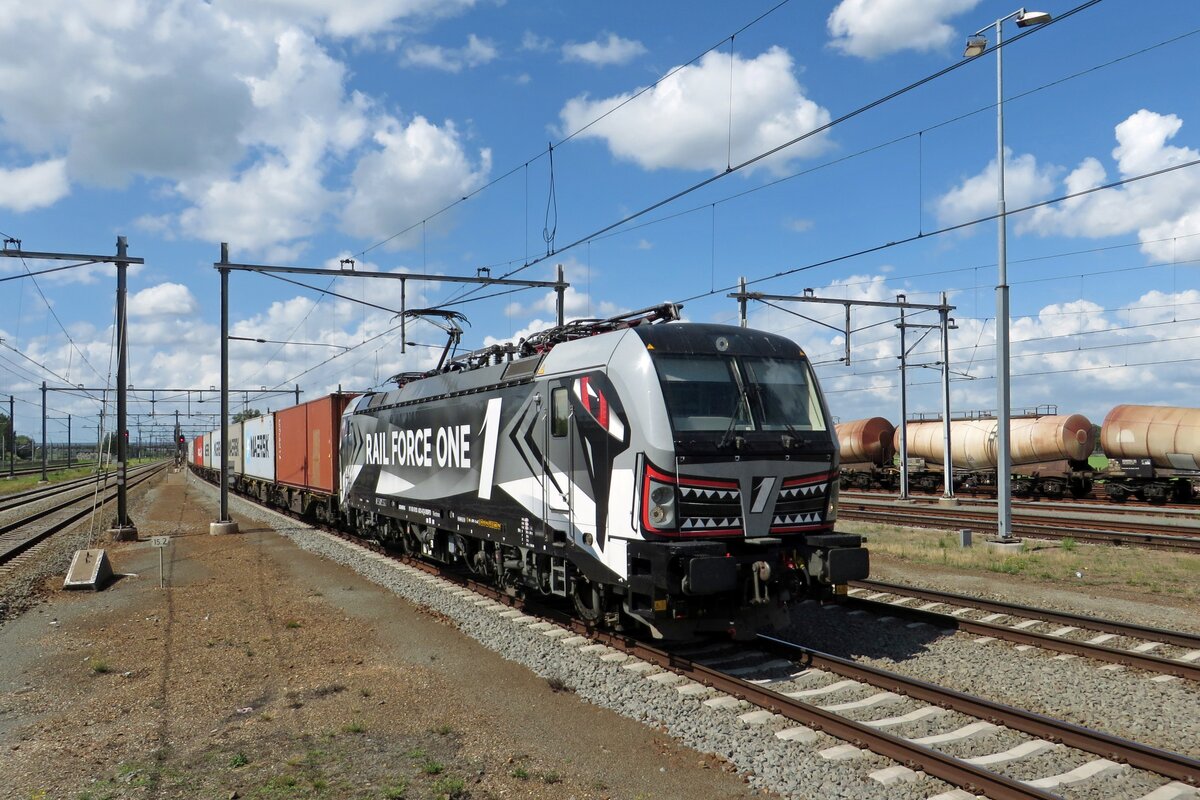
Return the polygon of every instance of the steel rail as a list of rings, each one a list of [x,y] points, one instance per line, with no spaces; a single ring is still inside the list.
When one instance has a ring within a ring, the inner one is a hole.
[[[1194,681],[1200,681],[1200,665],[1166,658],[1150,654],[1075,641],[1008,626],[959,618],[933,611],[894,605],[884,601],[876,601],[855,597],[844,597],[837,600],[838,605],[867,610],[885,610],[887,614],[929,624],[941,628],[954,628],[960,631],[1034,646],[1039,648],[1136,668],[1155,673],[1167,674]]]
[[[1183,754],[1164,750],[940,686],[817,651],[773,637],[759,634],[758,643],[775,654],[793,659],[805,665],[821,669],[1016,730],[1104,757],[1124,762],[1131,766],[1195,785],[1200,772],[1200,761]]]
[[[79,511],[70,514],[39,532],[8,547],[0,540],[0,564],[6,563],[52,535],[64,529],[116,499],[118,486],[113,486],[106,489],[106,493],[102,498]],[[86,498],[76,498],[72,500],[0,528],[0,537],[16,532],[19,528],[37,521],[49,515],[79,503]],[[167,462],[155,465],[151,465],[138,472],[135,480],[129,483],[129,488],[136,486],[153,476],[157,472],[167,467]]]
[[[1196,634],[1122,622],[1024,605],[984,599],[968,595],[918,588],[905,585],[873,580],[849,582],[851,587],[902,595],[909,595],[916,598],[1021,617],[1039,619],[1064,625],[1069,625],[1132,638],[1161,642],[1191,649],[1200,649],[1200,634]]]

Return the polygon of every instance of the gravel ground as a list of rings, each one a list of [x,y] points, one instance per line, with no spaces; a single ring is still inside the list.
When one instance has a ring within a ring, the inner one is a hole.
[[[206,533],[214,512],[213,493],[185,475],[169,475],[131,506],[142,535],[171,534],[165,562],[168,591],[158,589],[158,554],[146,541],[107,545],[120,579],[102,593],[60,591],[62,574],[45,576],[46,602],[0,627],[0,798],[250,799],[407,798],[411,800],[539,800],[674,797],[708,800],[762,796],[720,759],[682,746],[665,733],[579,701],[572,692],[486,650],[436,612],[406,602],[333,562],[299,551],[288,540],[244,517],[240,536],[214,537]]]
[[[539,675],[562,683],[585,700],[662,729],[690,747],[722,756],[751,776],[751,783],[793,798],[821,797],[831,800],[921,800],[953,788],[941,782],[922,775],[914,783],[885,787],[868,777],[867,772],[895,765],[889,760],[868,752],[848,763],[825,760],[818,751],[843,743],[821,734],[814,744],[802,745],[777,739],[773,733],[779,726],[746,726],[737,720],[738,712],[705,708],[700,700],[682,697],[673,687],[654,684],[616,665],[607,664],[492,613],[481,613],[478,606],[390,564],[382,564],[365,551],[349,548],[334,538],[233,498],[234,511],[274,527],[302,548],[347,565],[364,577],[452,620],[465,633],[510,660],[526,665]]]

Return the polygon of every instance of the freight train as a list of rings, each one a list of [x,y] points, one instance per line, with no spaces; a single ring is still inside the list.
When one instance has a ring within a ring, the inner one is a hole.
[[[717,632],[742,637],[787,623],[788,605],[868,575],[869,557],[858,536],[835,534],[839,453],[829,411],[803,350],[785,337],[744,328],[677,322],[677,307],[667,305],[606,320],[571,323],[513,344],[467,354],[428,374],[396,376],[397,389],[352,396],[337,394],[230,426],[229,469],[234,490],[424,558],[460,567],[515,594],[532,593],[561,598],[593,624],[619,629],[646,628],[656,637],[676,639]],[[210,479],[220,468],[220,431],[196,438],[191,461]]]
[[[1120,405],[1109,411],[1099,432],[1099,445],[1110,462],[1106,470],[1093,469],[1088,459],[1096,450],[1095,426],[1083,415],[1032,414],[1011,419],[1010,449],[1013,468],[1012,489],[1013,496],[1085,497],[1099,484],[1110,501],[1121,502],[1134,498],[1154,503],[1195,501],[1200,495],[1200,409],[1131,405]],[[885,418],[875,417],[836,425],[842,453],[841,483],[844,488],[898,488],[900,471],[892,464],[899,447],[900,432]],[[967,491],[982,489],[994,491],[996,484],[996,419],[988,418],[951,420],[951,439],[954,486]],[[910,488],[936,492],[943,484],[944,434],[942,421],[917,420],[907,424],[907,452],[910,462]],[[939,469],[925,469],[926,464],[937,464]]]

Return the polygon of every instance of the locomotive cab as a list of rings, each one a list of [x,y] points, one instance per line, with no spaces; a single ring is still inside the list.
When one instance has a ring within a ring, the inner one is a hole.
[[[649,436],[635,471],[638,477],[634,514],[642,540],[630,545],[628,612],[662,635],[673,636],[673,630],[724,630],[747,635],[760,627],[786,624],[787,605],[800,597],[825,594],[838,584],[866,577],[870,565],[859,536],[834,534],[838,488],[838,447],[828,411],[805,353],[789,339],[759,331],[715,325],[686,324],[639,327],[635,331],[652,367],[663,413],[646,420],[649,432],[657,429],[668,436]],[[722,608],[737,608],[737,615],[722,614]]]

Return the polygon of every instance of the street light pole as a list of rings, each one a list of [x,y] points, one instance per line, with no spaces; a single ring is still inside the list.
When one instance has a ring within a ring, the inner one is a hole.
[[[997,451],[997,534],[1000,539],[1009,540],[1012,536],[1011,514],[1010,375],[1009,286],[1007,280],[1006,239],[1006,217],[1004,163],[1002,28],[1004,22],[1015,18],[1019,27],[1044,24],[1051,20],[1051,15],[1045,12],[1028,12],[1022,8],[981,29],[968,39],[965,57],[975,57],[987,50],[987,41],[983,34],[989,27],[994,27],[995,37],[997,101],[997,170],[998,274],[996,290]]]

